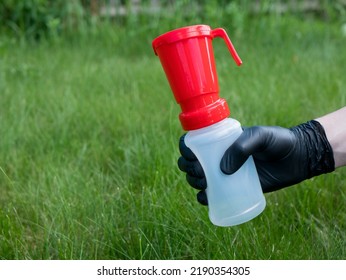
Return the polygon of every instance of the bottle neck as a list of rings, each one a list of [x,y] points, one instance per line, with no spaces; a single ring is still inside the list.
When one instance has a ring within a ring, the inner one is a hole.
[[[219,97],[216,101],[211,103],[204,106],[201,106],[190,111],[183,111],[179,116],[182,126],[184,130],[189,131],[198,129],[210,126],[217,123],[230,116],[230,111],[228,106],[226,100]]]
[[[226,125],[228,125],[228,120],[231,118],[225,118],[221,120],[212,124],[198,129],[192,130],[189,131],[198,131],[202,133],[205,132],[213,130],[217,130],[221,129]]]
[[[189,131],[187,134],[188,134],[190,139],[198,139],[199,143],[212,143],[210,142],[216,140],[218,141],[228,137],[231,135],[237,134],[240,135],[242,131],[240,123],[236,120],[232,118],[227,118],[223,120],[210,126],[194,130]]]

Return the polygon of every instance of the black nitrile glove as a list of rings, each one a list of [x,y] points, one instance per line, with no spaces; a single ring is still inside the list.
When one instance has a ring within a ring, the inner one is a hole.
[[[298,183],[309,178],[334,171],[335,167],[333,153],[332,149],[328,141],[323,128],[319,122],[313,120],[289,129],[280,127],[262,126],[257,126],[246,128],[237,140],[228,148],[223,157],[220,164],[221,170],[226,174],[233,174],[240,168],[250,155],[253,156],[261,184],[263,192],[269,192],[278,190]],[[207,185],[203,170],[199,162],[190,149],[184,144],[184,135],[180,140],[180,150],[182,157],[179,158],[178,163],[179,169],[187,173],[187,182],[193,187],[200,190],[197,196],[198,201],[203,205],[207,205],[207,199],[205,191]]]

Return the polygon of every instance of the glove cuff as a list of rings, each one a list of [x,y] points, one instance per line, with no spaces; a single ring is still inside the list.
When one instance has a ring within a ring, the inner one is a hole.
[[[325,131],[323,127],[317,120],[312,120],[305,123],[299,125],[291,129],[300,139],[300,143],[305,143],[307,166],[306,175],[308,179],[322,174],[329,173],[335,170],[335,164],[333,152],[332,148],[327,138]]]

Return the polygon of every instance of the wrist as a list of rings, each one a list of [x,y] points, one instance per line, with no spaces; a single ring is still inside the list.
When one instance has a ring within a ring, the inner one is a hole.
[[[346,128],[344,122],[346,115],[346,107],[338,110],[332,113],[326,115],[315,120],[321,124],[324,129],[327,138],[332,148],[335,162],[335,168],[340,167],[346,165]]]

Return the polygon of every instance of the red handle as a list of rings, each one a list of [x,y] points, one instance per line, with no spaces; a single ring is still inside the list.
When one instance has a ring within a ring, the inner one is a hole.
[[[239,67],[242,63],[242,61],[236,51],[231,41],[226,32],[223,28],[217,28],[211,31],[212,38],[213,37],[219,37],[223,38],[234,60]]]

